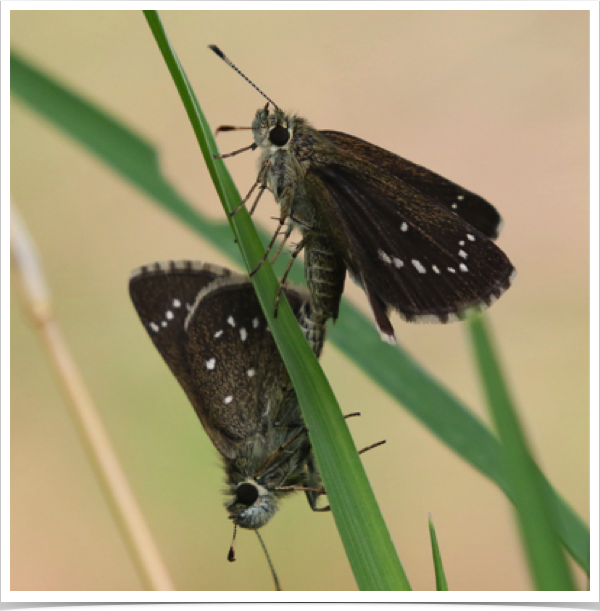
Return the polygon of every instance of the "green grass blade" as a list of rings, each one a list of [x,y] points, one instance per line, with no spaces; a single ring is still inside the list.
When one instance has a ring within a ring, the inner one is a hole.
[[[315,357],[301,333],[287,300],[280,301],[278,317],[274,317],[275,298],[279,284],[270,266],[266,263],[252,279],[259,300],[287,368],[293,381],[337,526],[358,585],[361,590],[410,590],[409,585],[342,414],[329,385]],[[230,214],[239,204],[241,199],[222,161],[213,159],[218,151],[210,130],[185,74],[169,41],[156,11],[143,11],[179,92],[201,148],[206,162],[243,255],[248,271],[253,270],[262,258],[264,248],[247,211],[243,209],[234,216]]]
[[[541,480],[539,471],[531,455],[497,357],[483,317],[477,316],[468,323],[478,367],[491,415],[497,429],[506,458],[507,471],[523,542],[536,589],[541,590],[575,590],[575,585],[553,524],[552,515],[545,488]]]
[[[511,493],[506,477],[502,451],[498,440],[463,404],[398,346],[392,347],[382,343],[371,322],[346,300],[342,300],[340,317],[328,337],[334,344],[443,442],[475,468],[492,480],[511,498]],[[204,218],[164,180],[157,162],[158,156],[150,144],[95,106],[33,67],[13,52],[11,56],[11,92],[37,112],[52,122],[147,194],[157,203],[194,229],[234,261],[240,263],[239,250],[231,239],[231,229],[227,223],[214,223]],[[554,523],[563,543],[589,576],[590,566],[590,548],[589,529],[546,480],[543,480],[553,507]],[[301,266],[293,267],[291,278],[296,282],[301,282],[302,274]]]
[[[436,591],[448,591],[448,586],[444,570],[436,534],[434,525],[431,516],[429,516],[429,528],[432,551],[436,581]]]

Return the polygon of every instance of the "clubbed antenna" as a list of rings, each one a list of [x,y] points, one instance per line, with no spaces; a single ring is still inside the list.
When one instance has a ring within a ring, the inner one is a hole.
[[[228,554],[228,561],[233,563],[236,559],[235,554],[235,546],[237,530],[237,524],[234,524],[234,527],[232,541]]]
[[[242,73],[216,45],[209,45],[209,48],[219,57],[232,68],[240,75],[254,88],[266,99],[276,108],[279,108],[277,104],[272,100],[259,88],[243,73]]]

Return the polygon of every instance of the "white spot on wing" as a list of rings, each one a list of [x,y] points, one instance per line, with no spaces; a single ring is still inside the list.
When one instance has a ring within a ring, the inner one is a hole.
[[[258,318],[254,318],[252,322],[253,328],[258,328],[259,324],[259,320]]]
[[[236,325],[235,321],[232,315],[227,318],[227,322],[231,327],[235,327]]]
[[[439,269],[436,265],[432,265],[432,267],[433,271],[437,274],[440,274],[440,270]]]
[[[244,341],[247,339],[248,334],[245,328],[241,327],[239,332],[241,341],[243,342]]]
[[[459,246],[464,246],[465,244],[466,243],[462,240],[460,241],[459,242]]]
[[[418,260],[414,259],[412,261],[413,266],[415,267],[418,272],[423,274],[426,273],[426,269]]]
[[[253,377],[255,375],[256,371],[252,368],[249,368],[246,373],[248,377]]]
[[[389,255],[388,255],[380,249],[378,251],[378,255],[380,259],[386,263],[391,263],[391,259]]]
[[[396,257],[393,257],[393,262],[395,266],[395,267],[399,268],[403,267],[404,264],[402,260]]]
[[[161,324],[162,327],[167,327],[167,323],[166,321],[162,321]]]
[[[180,300],[175,298],[174,300],[173,298],[173,307],[177,308],[181,307],[181,302]]]
[[[207,361],[206,362],[206,368],[209,370],[214,370],[216,363],[216,359],[214,358],[212,358]]]
[[[219,331],[215,332],[214,336],[213,336],[215,339],[220,337],[223,333],[223,330],[217,330]]]
[[[465,251],[461,250],[459,250],[459,256],[465,259],[466,259],[468,255],[467,254]]]
[[[464,195],[458,195],[457,198],[458,200],[462,200],[464,199]]]
[[[456,273],[456,271],[453,267],[449,267],[447,268],[450,273]]]
[[[463,263],[461,263],[459,267],[460,267],[461,271],[466,272],[468,271],[468,267]]]
[[[165,315],[168,320],[172,320],[174,317],[174,315],[172,311],[168,310]]]
[[[223,401],[225,405],[226,404],[230,404],[232,402],[233,398],[232,396],[226,396]]]
[[[400,228],[402,232],[406,232],[408,229],[408,224],[405,222],[403,222],[400,227]]]
[[[149,326],[154,332],[158,332],[160,328],[156,323],[152,322],[151,322]]]
[[[453,203],[451,206],[452,209],[455,210],[459,207],[458,206],[456,203]]]
[[[475,236],[474,236],[471,234],[466,234],[467,239],[470,241],[475,241]]]

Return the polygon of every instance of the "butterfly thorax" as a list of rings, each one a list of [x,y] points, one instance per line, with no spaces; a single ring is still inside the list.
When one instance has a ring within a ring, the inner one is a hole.
[[[312,297],[315,310],[320,313],[322,319],[337,318],[346,272],[346,265],[342,254],[348,249],[337,237],[336,227],[326,215],[325,200],[313,195],[315,187],[308,178],[315,163],[335,156],[335,147],[317,130],[301,117],[285,113],[279,109],[269,112],[266,107],[257,112],[252,127],[256,144],[261,148],[260,179],[269,187],[281,209],[281,218],[298,227],[304,236],[306,278]]]
[[[266,435],[256,435],[240,446],[238,456],[234,459],[226,462],[226,469],[229,500],[225,503],[231,519],[242,528],[257,529],[266,524],[277,511],[279,499],[293,491],[282,489],[282,487],[307,485],[306,461],[311,451],[306,435],[302,433],[303,429],[301,421],[297,427],[287,426],[271,426]]]
[[[257,111],[252,127],[255,143],[262,149],[259,166],[262,178],[272,192],[282,211],[282,216],[290,217],[304,227],[315,225],[314,210],[302,196],[304,179],[314,151],[314,145],[320,134],[305,120],[293,114],[287,114],[279,109],[269,112],[266,107]]]

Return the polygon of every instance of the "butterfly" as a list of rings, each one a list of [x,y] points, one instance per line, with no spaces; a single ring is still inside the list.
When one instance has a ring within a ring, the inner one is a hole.
[[[251,128],[255,142],[245,149],[260,150],[259,172],[255,186],[270,190],[280,207],[279,225],[267,250],[265,258],[283,227],[287,226],[284,241],[297,226],[304,236],[292,254],[292,262],[303,249],[305,254],[305,273],[314,308],[327,318],[337,318],[346,272],[364,289],[382,339],[393,344],[396,338],[388,314],[392,308],[407,322],[450,322],[464,319],[470,311],[488,308],[509,288],[515,276],[515,269],[506,255],[494,242],[501,228],[501,218],[496,209],[486,200],[431,171],[368,142],[341,132],[316,129],[300,116],[286,113],[243,75],[269,102],[256,113]],[[213,44],[211,49],[239,72],[227,57]],[[222,126],[219,131],[238,129],[231,126]]]
[[[317,500],[324,491],[295,392],[263,314],[249,278],[215,265],[189,261],[172,261],[151,264],[133,271],[129,284],[130,296],[142,323],[156,348],[185,392],[211,441],[223,459],[227,485],[227,510],[236,527],[260,529],[273,517],[282,499],[297,490],[304,490],[311,508],[318,512]],[[305,290],[287,288],[286,296],[315,353],[320,355],[325,337],[325,327],[313,325],[309,296]]]

